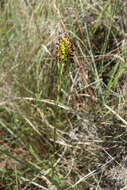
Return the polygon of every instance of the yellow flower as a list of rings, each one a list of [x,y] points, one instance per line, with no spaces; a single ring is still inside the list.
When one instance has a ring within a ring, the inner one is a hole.
[[[65,37],[59,41],[58,46],[58,56],[57,56],[59,61],[62,63],[64,63],[70,60],[71,57],[72,59],[73,55],[73,45],[71,41],[66,37]]]

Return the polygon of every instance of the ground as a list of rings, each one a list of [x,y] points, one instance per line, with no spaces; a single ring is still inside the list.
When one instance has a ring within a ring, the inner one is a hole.
[[[126,105],[127,101],[127,87],[126,83],[127,79],[127,24],[126,19],[127,13],[126,9],[127,5],[126,1],[118,0],[101,0],[97,1],[83,0],[21,0],[6,0],[0,2],[0,113],[0,189],[5,190],[72,190],[123,190],[127,189],[127,109]]]

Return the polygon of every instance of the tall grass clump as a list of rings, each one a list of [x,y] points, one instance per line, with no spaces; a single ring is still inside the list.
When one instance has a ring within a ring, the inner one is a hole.
[[[126,68],[127,52],[126,33],[127,29],[126,16],[126,2],[121,0],[94,1],[84,0],[79,0],[75,1],[71,0],[32,0],[8,0],[0,2],[0,99],[0,140],[1,144],[0,149],[0,188],[5,189],[24,190],[29,189],[60,190],[70,190],[68,189],[81,190],[94,189],[107,190],[126,189],[127,184],[126,179],[126,174],[127,170],[126,163],[126,142],[127,122],[126,109],[127,97],[126,86],[127,75]]]

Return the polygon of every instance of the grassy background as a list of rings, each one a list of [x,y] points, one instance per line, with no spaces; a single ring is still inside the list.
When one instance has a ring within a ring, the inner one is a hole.
[[[120,0],[95,1],[83,0],[4,0],[0,2],[0,189],[4,190],[41,190],[67,190],[71,189],[78,190],[118,190],[127,189],[126,145],[127,139],[127,109],[126,105],[127,101],[127,86],[126,82],[127,78],[127,46],[126,39],[127,35],[126,10],[127,2]],[[65,43],[66,37],[71,45]]]

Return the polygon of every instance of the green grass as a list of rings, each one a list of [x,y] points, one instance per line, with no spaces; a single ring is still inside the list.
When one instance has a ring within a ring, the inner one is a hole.
[[[85,190],[89,189],[106,190],[126,189],[127,184],[126,152],[127,141],[126,134],[127,121],[126,108],[127,99],[126,84],[127,77],[126,66],[127,53],[126,34],[126,2],[119,0],[95,1],[91,3],[89,0],[45,0],[28,1],[22,0],[6,0],[4,3],[0,2],[0,108],[0,189],[11,190],[30,190],[34,189],[53,190]],[[65,35],[73,43],[71,47],[64,42],[62,46],[60,40],[65,40]]]

